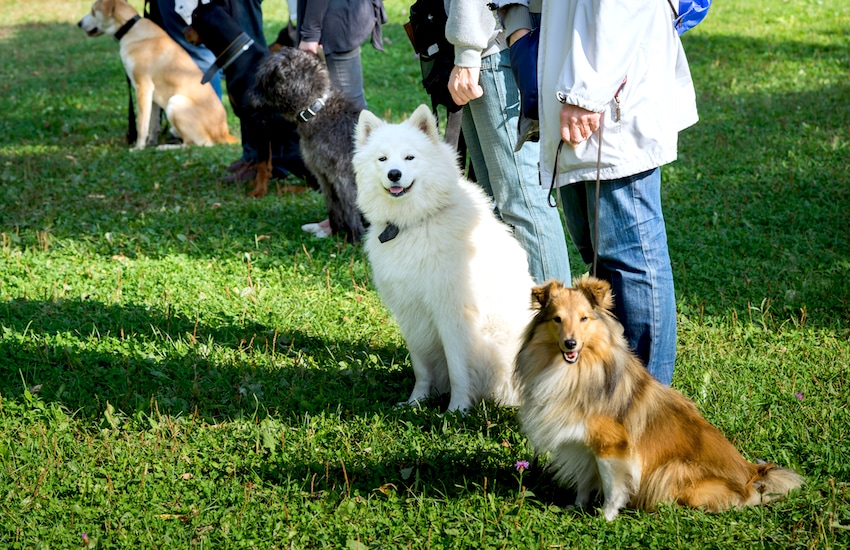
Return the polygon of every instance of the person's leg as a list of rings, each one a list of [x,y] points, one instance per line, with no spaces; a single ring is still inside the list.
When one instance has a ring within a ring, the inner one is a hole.
[[[595,182],[584,182],[585,212],[589,212],[588,236],[593,239],[597,219],[601,220],[599,228],[598,259],[598,276],[610,282],[614,293],[616,315],[624,327],[626,339],[654,377],[668,386],[672,381],[676,352],[676,314],[675,293],[660,194],[660,168],[622,179],[601,182],[598,217],[595,211]],[[577,194],[571,192],[562,197],[566,209],[568,200],[574,200]],[[588,258],[583,254],[584,261],[592,262],[592,248]],[[568,190],[577,184],[561,189]]]
[[[530,273],[538,284],[550,279],[555,279],[570,284],[570,268],[563,228],[558,210],[548,205],[548,186],[541,185],[538,171],[539,147],[537,143],[526,143],[518,152],[514,151],[517,140],[516,130],[519,113],[519,93],[509,63],[509,52],[505,51],[482,58],[480,83],[484,91],[484,96],[468,103],[464,110],[464,137],[469,141],[467,118],[473,121],[481,156],[487,172],[481,172],[471,147],[470,151],[476,176],[480,185],[493,196],[498,212],[505,223],[512,227],[514,234],[528,255]]]
[[[493,193],[490,186],[489,175],[482,148],[477,132],[475,119],[472,114],[472,110],[468,105],[464,107],[461,118],[462,136],[466,146],[466,153],[469,158],[472,170],[475,176],[476,182],[488,195],[492,197]],[[496,207],[496,212],[498,216],[498,210]]]
[[[565,226],[570,237],[577,249],[584,263],[589,266],[593,263],[593,245],[591,240],[588,216],[587,187],[583,182],[569,185],[559,188],[561,207],[564,213]]]
[[[266,49],[267,45],[263,28],[262,0],[233,0],[230,4],[231,16],[236,21],[240,28],[258,44],[261,48]]]
[[[341,52],[324,55],[331,80],[335,87],[344,93],[347,97],[351,98],[360,109],[366,109],[367,105],[364,90],[360,47],[347,52]]]

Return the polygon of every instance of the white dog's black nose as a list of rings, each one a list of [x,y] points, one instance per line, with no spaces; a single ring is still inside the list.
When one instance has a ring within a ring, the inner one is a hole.
[[[401,179],[402,175],[401,171],[397,169],[392,169],[388,171],[387,175],[388,179],[392,182],[397,182]]]

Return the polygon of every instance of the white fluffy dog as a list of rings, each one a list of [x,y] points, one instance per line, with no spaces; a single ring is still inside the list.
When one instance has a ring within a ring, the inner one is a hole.
[[[528,271],[527,256],[508,228],[494,214],[491,202],[481,189],[461,176],[454,150],[440,139],[436,122],[428,107],[422,104],[403,124],[386,124],[368,111],[362,111],[358,122],[353,163],[357,182],[357,204],[370,223],[365,242],[377,290],[396,318],[408,346],[416,381],[407,403],[414,404],[436,392],[451,392],[448,410],[467,410],[481,399],[493,399],[504,406],[519,404],[513,381],[513,364],[525,326],[532,317],[528,297],[534,283]]]

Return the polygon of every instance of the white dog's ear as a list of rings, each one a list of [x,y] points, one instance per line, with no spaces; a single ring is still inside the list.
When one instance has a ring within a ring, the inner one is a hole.
[[[368,139],[372,131],[380,126],[384,125],[384,122],[368,110],[362,110],[359,117],[355,132],[355,138],[358,146],[363,146]]]
[[[427,105],[423,104],[416,109],[408,120],[409,123],[413,125],[424,133],[435,142],[439,142],[441,138],[440,138],[436,120],[430,108]]]

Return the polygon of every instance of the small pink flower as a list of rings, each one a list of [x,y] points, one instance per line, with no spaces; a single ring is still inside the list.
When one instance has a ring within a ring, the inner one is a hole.
[[[89,540],[88,537],[86,533],[83,533],[82,536],[83,545],[86,546],[90,545],[89,544]]]
[[[802,393],[795,393],[794,395],[798,400],[802,401],[804,396],[803,395]]]
[[[527,461],[522,461],[522,460],[516,462],[515,467],[520,473],[529,468],[529,462]]]

